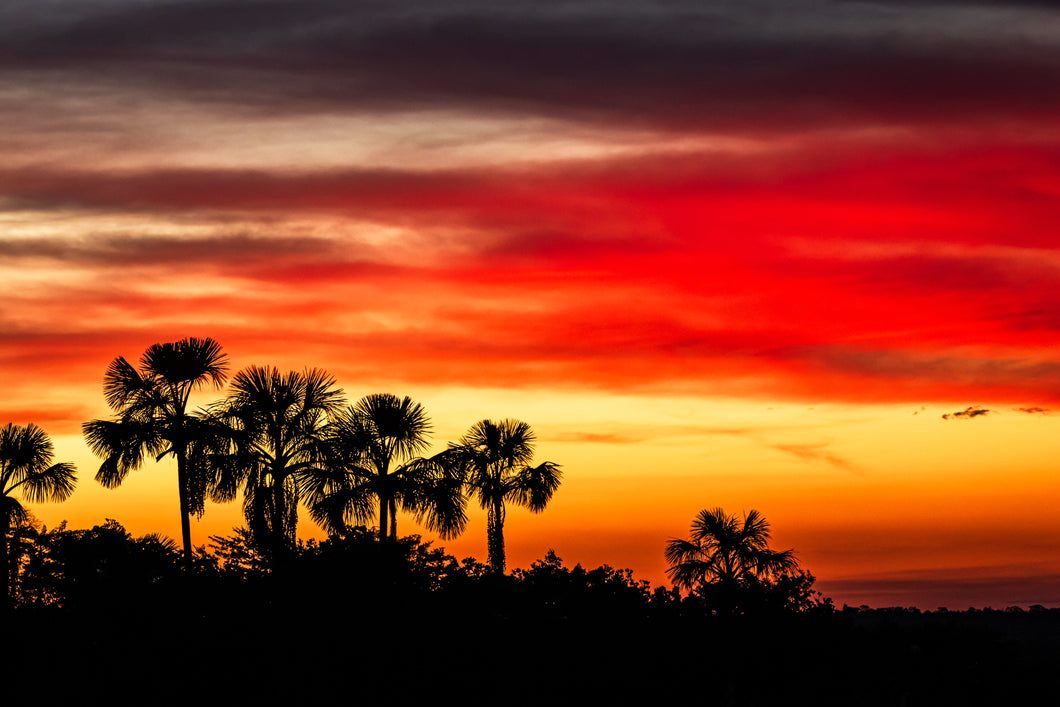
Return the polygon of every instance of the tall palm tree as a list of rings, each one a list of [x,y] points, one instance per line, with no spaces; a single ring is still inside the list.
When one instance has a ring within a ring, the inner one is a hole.
[[[304,488],[315,500],[311,513],[319,524],[331,533],[342,533],[352,522],[369,523],[378,519],[379,540],[397,539],[396,513],[399,507],[445,538],[457,535],[466,523],[465,503],[460,480],[436,461],[419,457],[429,446],[430,421],[423,407],[406,396],[402,398],[389,394],[373,394],[363,398],[337,416],[332,426],[331,441],[336,458],[330,468],[314,471],[305,477]]]
[[[483,420],[475,424],[463,438],[443,454],[446,464],[458,468],[466,486],[487,512],[488,563],[494,572],[504,573],[506,564],[503,530],[507,504],[511,503],[526,508],[535,513],[542,512],[561,482],[562,473],[558,464],[546,461],[535,467],[530,466],[534,454],[535,436],[528,423],[517,420],[505,419],[498,422]]]
[[[343,393],[332,376],[317,368],[283,374],[275,368],[252,366],[239,372],[232,380],[229,396],[218,408],[217,415],[231,431],[233,471],[244,480],[244,513],[255,542],[274,560],[294,546],[301,479],[312,470],[322,473],[321,467],[327,463],[328,419],[339,411],[344,401]]]
[[[1,601],[4,608],[9,607],[12,570],[8,548],[8,534],[14,525],[27,519],[27,512],[16,497],[16,492],[29,502],[64,501],[71,495],[76,485],[76,469],[72,463],[52,463],[53,447],[48,435],[40,428],[33,424],[18,426],[9,423],[0,429],[0,560],[3,568]]]
[[[767,547],[770,537],[769,524],[759,512],[752,509],[741,520],[734,515],[728,515],[720,508],[700,511],[691,526],[691,540],[671,539],[665,553],[669,566],[667,573],[678,587],[698,592],[710,585],[744,586],[775,578],[798,567],[793,550],[775,551]]]
[[[158,460],[171,453],[176,458],[184,560],[186,568],[190,569],[192,557],[190,517],[193,512],[198,518],[203,514],[209,483],[201,463],[203,443],[217,433],[208,416],[201,412],[188,412],[189,397],[193,391],[209,387],[220,388],[226,379],[227,357],[214,339],[189,337],[175,342],[153,344],[141,357],[139,370],[119,355],[108,367],[104,379],[104,393],[107,403],[117,414],[116,420],[93,420],[83,424],[84,436],[92,451],[104,460],[95,478],[106,488],[115,488],[122,483],[130,471],[139,468],[148,454]]]

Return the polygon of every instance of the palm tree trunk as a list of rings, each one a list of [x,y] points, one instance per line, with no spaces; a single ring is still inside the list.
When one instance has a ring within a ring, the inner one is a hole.
[[[397,540],[396,512],[396,502],[391,498],[389,510],[390,514],[390,539]]]
[[[8,533],[10,525],[6,511],[0,519],[0,562],[2,562],[2,571],[3,587],[0,591],[0,611],[5,611],[11,607],[11,599],[10,592],[13,572],[11,570],[11,564],[9,556]]]
[[[274,542],[273,554],[278,555],[285,552],[287,548],[287,540],[285,519],[284,515],[286,502],[282,480],[278,480],[274,472],[272,476],[273,487],[272,528],[272,534]]]
[[[190,505],[188,497],[188,488],[186,451],[182,449],[177,451],[178,481],[178,492],[180,507],[182,540],[183,546],[183,558],[186,571],[190,573],[192,568],[192,552],[190,522]]]
[[[389,500],[383,495],[379,495],[379,537],[381,542],[387,540],[388,536],[387,530],[388,528],[388,520]]]
[[[503,533],[503,527],[505,511],[503,504],[494,502],[490,504],[488,511],[488,521],[487,525],[489,565],[494,572],[500,574],[504,574],[506,562]]]

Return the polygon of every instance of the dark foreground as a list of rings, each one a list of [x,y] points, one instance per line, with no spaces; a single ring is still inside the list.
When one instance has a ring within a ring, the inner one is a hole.
[[[672,616],[640,618],[624,614],[555,616],[546,609],[506,616],[468,606],[432,606],[431,601],[354,607],[343,592],[325,592],[296,606],[242,605],[238,597],[226,596],[223,604],[192,612],[165,606],[128,612],[112,607],[96,612],[56,610],[16,612],[5,628],[5,644],[16,653],[4,666],[5,704],[324,704],[447,704],[587,704],[812,705],[941,705],[1056,704],[1059,697],[1060,617],[1055,613],[910,614],[888,610],[818,616],[793,615],[768,619]]]
[[[70,531],[22,565],[15,609],[0,614],[5,659],[0,662],[3,704],[148,705],[230,704],[501,705],[589,704],[927,706],[952,705],[1060,704],[1060,610],[921,612],[900,609],[836,610],[812,590],[812,576],[802,574],[758,592],[690,598],[634,580],[628,570],[567,568],[553,555],[502,578],[471,560],[460,562],[411,537],[385,551],[368,533],[309,546],[268,567],[239,539],[216,539],[215,552],[201,552],[193,572],[180,570],[171,552],[146,539],[131,540],[120,526],[110,524],[87,531]]]

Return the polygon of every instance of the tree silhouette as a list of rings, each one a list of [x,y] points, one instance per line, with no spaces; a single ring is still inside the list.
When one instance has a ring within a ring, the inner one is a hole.
[[[53,447],[49,438],[43,430],[32,423],[25,426],[17,426],[9,423],[0,429],[0,560],[3,570],[2,608],[9,607],[12,582],[12,569],[8,548],[8,534],[14,525],[27,520],[27,512],[14,494],[19,494],[28,502],[63,501],[70,496],[76,485],[76,468],[70,463],[52,463]]]
[[[488,563],[495,573],[505,572],[505,553],[503,531],[507,503],[527,508],[534,513],[542,512],[560,483],[562,474],[559,465],[552,462],[545,462],[535,467],[530,466],[534,451],[535,435],[528,424],[519,420],[505,419],[498,422],[483,420],[475,424],[463,438],[442,455],[447,465],[457,468],[466,486],[487,512]]]
[[[669,566],[667,573],[678,587],[698,592],[709,586],[744,587],[775,578],[797,568],[793,550],[777,551],[769,549],[769,524],[759,512],[753,509],[746,514],[742,521],[734,515],[728,515],[720,508],[701,511],[691,525],[691,540],[671,539],[665,553]]]
[[[93,453],[104,459],[95,477],[105,488],[115,488],[122,483],[130,471],[141,467],[146,454],[159,459],[171,453],[177,460],[178,489],[185,568],[190,569],[192,561],[190,517],[193,512],[198,518],[203,513],[210,480],[206,474],[204,443],[216,435],[216,428],[206,414],[187,412],[189,397],[192,391],[210,386],[220,389],[226,379],[227,356],[216,341],[210,338],[185,338],[176,342],[154,344],[142,355],[139,370],[119,355],[108,367],[104,379],[104,393],[107,403],[117,414],[117,420],[93,420],[83,424],[84,436]]]
[[[297,512],[302,477],[326,463],[329,417],[338,412],[344,402],[343,393],[333,377],[318,368],[282,374],[275,368],[252,366],[241,371],[232,379],[230,396],[217,408],[217,415],[230,431],[233,453],[222,465],[231,469],[244,484],[243,510],[254,540],[272,560],[295,547]]]
[[[341,534],[353,523],[371,523],[378,517],[379,539],[397,540],[396,513],[398,507],[413,514],[417,521],[446,538],[456,536],[466,524],[465,501],[459,479],[438,462],[417,456],[428,449],[429,420],[423,407],[406,396],[402,398],[389,394],[373,394],[363,398],[337,416],[331,428],[333,462],[328,469],[315,470],[306,475],[305,486],[314,499],[311,514],[320,525],[333,534]]]

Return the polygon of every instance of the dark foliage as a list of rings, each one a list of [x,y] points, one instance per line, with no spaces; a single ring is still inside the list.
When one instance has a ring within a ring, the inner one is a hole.
[[[726,581],[703,584],[686,599],[686,603],[698,604],[704,613],[722,615],[746,614],[752,616],[763,616],[801,612],[828,613],[835,611],[832,600],[812,588],[816,578],[806,571],[799,570],[782,574],[770,579],[746,579],[739,581]]]
[[[566,567],[554,552],[511,575],[498,575],[471,558],[460,561],[414,536],[380,544],[376,532],[358,526],[340,538],[299,544],[289,565],[270,567],[244,530],[211,539],[211,548],[197,550],[193,574],[182,572],[175,544],[156,537],[134,538],[115,521],[86,530],[26,528],[20,554],[19,606],[6,622],[21,650],[4,665],[12,699],[85,704],[290,703],[356,702],[418,704],[462,688],[469,703],[539,704],[692,702],[713,705],[866,705],[1007,704],[1060,697],[1060,685],[1052,670],[1060,650],[1060,610],[925,612],[906,609],[836,611],[813,590],[813,576],[799,572],[762,585],[754,601],[744,596],[742,614],[717,614],[703,596],[688,596],[635,579],[629,569]],[[63,681],[49,677],[57,664],[63,665]]]
[[[69,530],[64,523],[52,530],[26,523],[16,534],[20,539],[20,557],[16,601],[19,606],[28,608],[61,607],[74,611],[85,610],[97,611],[115,609],[124,611],[142,608],[153,610],[152,599],[178,575],[179,556],[176,543],[165,536],[151,535],[134,538],[116,521],[108,519],[105,523],[87,530]]]

